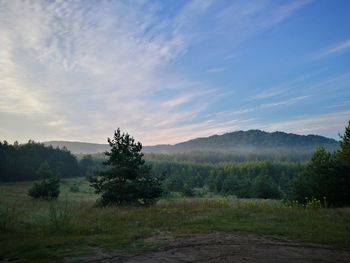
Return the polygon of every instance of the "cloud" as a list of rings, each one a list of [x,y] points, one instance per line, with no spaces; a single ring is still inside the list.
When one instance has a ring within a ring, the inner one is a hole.
[[[206,117],[230,117],[235,115],[239,115],[252,112],[256,110],[255,108],[240,108],[242,109],[238,109],[229,111],[222,111],[211,114],[206,115]]]
[[[312,55],[312,58],[317,59],[318,59],[330,56],[335,55],[342,53],[347,52],[350,50],[350,39],[347,39],[343,41],[336,44],[332,46],[319,51]]]
[[[206,71],[209,73],[218,73],[222,72],[226,70],[225,68],[211,68]]]
[[[283,106],[287,106],[298,103],[299,102],[309,97],[310,96],[298,96],[293,98],[281,101],[269,103],[267,103],[263,104],[259,107],[263,109],[277,107]]]
[[[253,97],[254,100],[266,99],[269,98],[274,97],[283,93],[287,90],[285,89],[282,88],[278,89],[272,89],[266,90],[258,94]]]
[[[197,88],[194,82],[181,76],[164,72],[165,68],[186,51],[186,45],[180,32],[175,32],[174,21],[161,20],[156,16],[159,7],[150,3],[139,2],[131,5],[125,2],[101,2],[95,3],[82,1],[66,2],[26,1],[1,2],[0,14],[1,20],[0,29],[4,40],[0,42],[0,109],[3,121],[14,117],[18,121],[31,120],[33,127],[47,127],[38,134],[24,134],[17,131],[13,131],[13,137],[28,139],[34,135],[35,139],[82,139],[102,142],[117,127],[121,127],[146,140],[140,129],[149,131],[165,119],[179,119],[183,121],[193,115],[183,112],[172,112],[170,108],[192,101],[193,105],[188,111],[197,113],[199,108],[193,101],[198,99],[191,95],[171,100],[172,92],[158,98],[155,94],[159,92],[166,92],[167,88],[186,89],[190,92],[207,91],[203,84]],[[11,121],[7,129],[18,127]],[[181,83],[181,87],[176,87],[175,83]]]
[[[346,107],[350,106],[350,100],[345,100],[347,101],[342,101],[339,103],[331,105],[326,106],[326,108],[334,108],[343,107],[348,106]]]
[[[260,127],[268,131],[283,131],[301,134],[320,134],[334,138],[338,138],[338,133],[342,134],[347,123],[350,119],[350,111],[343,111],[341,112],[337,112],[324,114],[313,116],[304,116],[290,120],[272,123],[265,125],[260,125]]]
[[[160,16],[162,5],[152,1],[43,1],[13,1],[0,1],[0,119],[2,123],[0,134],[3,138],[24,141],[29,139],[44,140],[60,139],[96,142],[103,142],[118,126],[132,134],[145,144],[164,143],[173,143],[199,136],[205,136],[254,125],[254,119],[240,120],[237,115],[253,112],[254,108],[241,108],[227,112],[225,118],[220,118],[224,115],[217,111],[218,119],[208,118],[207,107],[233,92],[220,92],[209,84],[193,79],[189,75],[175,71],[172,67],[185,55],[206,41],[215,39],[234,47],[250,36],[272,27],[289,18],[305,5],[306,1],[298,1],[292,4],[273,6],[267,1],[252,2],[248,1],[221,3],[217,1],[190,1],[172,15]],[[223,57],[233,59],[234,50],[225,50]],[[226,68],[209,68],[207,72],[218,73]],[[266,103],[265,107],[280,106],[282,102],[274,105]],[[265,97],[273,95],[265,93]]]
[[[270,19],[266,19],[261,25],[263,27],[270,27],[278,24],[284,21],[301,9],[312,2],[312,0],[300,0],[298,1],[293,1],[289,3],[282,5],[276,9],[272,9],[270,15]]]

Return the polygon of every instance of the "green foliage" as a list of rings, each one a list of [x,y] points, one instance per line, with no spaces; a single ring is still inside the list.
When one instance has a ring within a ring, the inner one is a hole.
[[[163,233],[167,233],[171,236],[176,236],[181,234],[230,233],[256,233],[260,235],[282,236],[296,240],[333,245],[348,249],[350,248],[350,230],[349,226],[350,212],[348,208],[329,209],[305,207],[298,205],[285,205],[279,201],[250,199],[240,199],[228,197],[198,198],[185,198],[181,197],[162,199],[151,207],[127,206],[110,206],[103,209],[94,206],[96,196],[82,191],[78,194],[69,192],[69,187],[79,181],[87,186],[87,182],[77,179],[63,179],[64,183],[61,187],[61,192],[65,194],[66,201],[50,202],[28,199],[23,189],[27,189],[33,182],[0,183],[0,223],[6,220],[5,231],[0,230],[0,256],[3,261],[36,262],[61,262],[65,259],[84,254],[91,254],[96,255],[96,246],[103,251],[107,250],[114,251],[119,250],[142,249],[146,248],[148,238]]]
[[[189,197],[193,197],[195,194],[195,192],[193,188],[187,183],[185,183],[182,189],[182,191],[181,191],[184,196]]]
[[[313,197],[320,200],[325,196],[333,203],[337,200],[335,196],[337,189],[337,178],[335,166],[335,156],[327,151],[323,148],[319,148],[314,154],[311,159],[306,168],[300,175],[297,180],[295,184],[295,189],[293,198],[301,202],[305,201],[305,197],[309,198]]]
[[[263,160],[274,161],[286,161],[295,162],[308,160],[317,147],[323,146],[328,150],[335,150],[339,147],[339,143],[335,140],[315,135],[300,135],[281,132],[275,132],[271,133],[258,130],[251,130],[247,131],[240,131],[228,133],[221,135],[216,135],[205,138],[199,138],[173,145],[166,145],[145,147],[146,157],[149,160],[178,161],[184,161],[200,163],[240,162]]]
[[[345,129],[344,135],[340,136],[341,137],[340,148],[337,154],[337,157],[340,164],[348,169],[349,169],[350,165],[350,121],[349,119],[348,125]]]
[[[17,207],[14,205],[8,206],[10,205],[1,205],[0,208],[0,232],[4,233],[15,229],[18,224],[19,215]]]
[[[344,133],[341,137],[341,146],[337,153],[336,154],[337,166],[337,170],[339,183],[339,187],[338,191],[342,195],[338,197],[344,201],[341,203],[346,204],[350,204],[350,148],[350,121],[349,121]]]
[[[34,183],[34,185],[29,189],[28,194],[31,197],[37,199],[43,199],[47,200],[56,199],[58,198],[60,192],[59,189],[60,185],[59,184],[59,178],[53,175],[48,163],[44,162],[40,167],[37,172],[37,176],[42,179],[40,183]]]
[[[149,204],[162,195],[160,178],[151,175],[151,166],[147,165],[143,159],[142,146],[140,142],[136,142],[128,133],[121,133],[119,128],[114,133],[113,139],[108,138],[108,142],[111,148],[110,152],[106,152],[108,159],[105,163],[108,168],[104,171],[102,171],[95,176],[91,176],[89,179],[91,185],[95,190],[97,194],[101,194],[101,205],[134,203],[145,204]]]
[[[49,212],[49,216],[50,224],[53,230],[58,231],[63,231],[68,229],[72,219],[73,211],[67,201],[63,202],[65,203],[60,203],[56,201],[52,201],[51,203],[50,201]]]
[[[350,121],[349,124],[346,128],[345,133],[341,138],[341,148],[337,153],[333,154],[328,152],[323,148],[319,148],[312,157],[305,170],[298,177],[294,184],[292,198],[305,203],[305,198],[309,199],[314,198],[317,200],[322,200],[326,198],[328,203],[333,206],[340,206],[350,204],[350,149]]]
[[[27,144],[22,144],[14,143],[13,145],[9,144],[5,141],[0,143],[0,181],[11,181],[36,180],[36,172],[41,164],[46,161],[54,173],[60,177],[71,177],[78,176],[80,173],[77,160],[75,156],[65,149],[62,149],[45,146],[44,144],[34,142],[30,140]]]
[[[94,165],[94,161],[91,155],[87,154],[89,155],[82,156],[84,157],[79,161],[79,167],[83,176],[88,176],[92,174],[92,169]]]
[[[255,179],[254,188],[253,186],[254,196],[257,198],[270,199],[277,199],[281,198],[281,191],[280,191],[278,186],[269,175],[261,175],[263,176],[259,176]]]
[[[165,178],[163,182],[163,188],[165,193],[176,192],[184,193],[185,191],[190,193],[185,196],[194,195],[189,190],[201,189],[205,188],[209,191],[215,194],[228,195],[234,195],[240,198],[247,198],[251,197],[277,198],[288,195],[291,183],[300,172],[304,169],[304,165],[297,163],[275,162],[268,162],[264,161],[256,162],[215,164],[202,164],[187,162],[182,162],[152,161],[152,173],[157,174],[166,171]],[[267,194],[263,194],[262,189],[265,184],[266,192],[270,192]],[[267,181],[264,185],[264,176],[266,176]],[[259,182],[260,186],[256,186]],[[263,179],[258,180],[258,177]]]
[[[80,191],[79,186],[77,184],[73,184],[70,188],[70,191],[74,193],[76,193]]]

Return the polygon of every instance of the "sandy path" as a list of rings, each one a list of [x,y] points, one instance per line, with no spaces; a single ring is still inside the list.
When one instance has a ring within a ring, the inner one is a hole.
[[[171,263],[180,262],[242,262],[249,263],[254,262],[258,263],[275,262],[336,262],[350,262],[350,251],[336,249],[332,247],[314,244],[291,241],[279,238],[274,238],[260,237],[255,235],[231,234],[213,233],[215,234],[185,236],[176,238],[166,237],[155,238],[151,241],[164,241],[169,244],[158,251],[135,254],[125,254],[117,253],[105,254],[101,252],[97,252],[94,256],[79,258],[79,262],[99,262],[103,263],[116,262],[134,263],[139,262]]]

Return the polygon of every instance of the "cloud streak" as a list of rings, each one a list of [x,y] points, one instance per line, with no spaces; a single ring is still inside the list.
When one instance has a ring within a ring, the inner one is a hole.
[[[298,96],[293,98],[281,101],[269,103],[262,104],[260,107],[262,109],[272,108],[276,107],[287,106],[295,104],[309,97],[310,96]]]
[[[304,116],[290,120],[272,123],[265,125],[261,125],[259,126],[268,131],[283,131],[302,134],[322,134],[330,137],[337,138],[338,132],[343,133],[346,124],[350,117],[350,111],[343,111],[341,112],[337,112],[324,114],[313,116]]]
[[[313,55],[313,58],[319,59],[322,58],[339,54],[350,51],[350,38],[349,38],[330,47],[324,49],[318,52]]]

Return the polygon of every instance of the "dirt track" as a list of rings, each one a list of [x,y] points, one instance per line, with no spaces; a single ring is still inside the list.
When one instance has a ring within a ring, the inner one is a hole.
[[[291,241],[279,238],[261,237],[254,235],[213,233],[215,234],[185,236],[174,238],[167,236],[154,237],[149,241],[156,241],[165,242],[168,244],[159,251],[130,254],[113,253],[107,254],[97,251],[94,256],[79,258],[79,262],[101,262],[105,263],[114,262],[126,262],[130,263],[139,262],[173,263],[178,262],[243,262],[247,263],[256,262],[329,262],[350,262],[350,251],[336,249],[332,247],[314,244]]]

